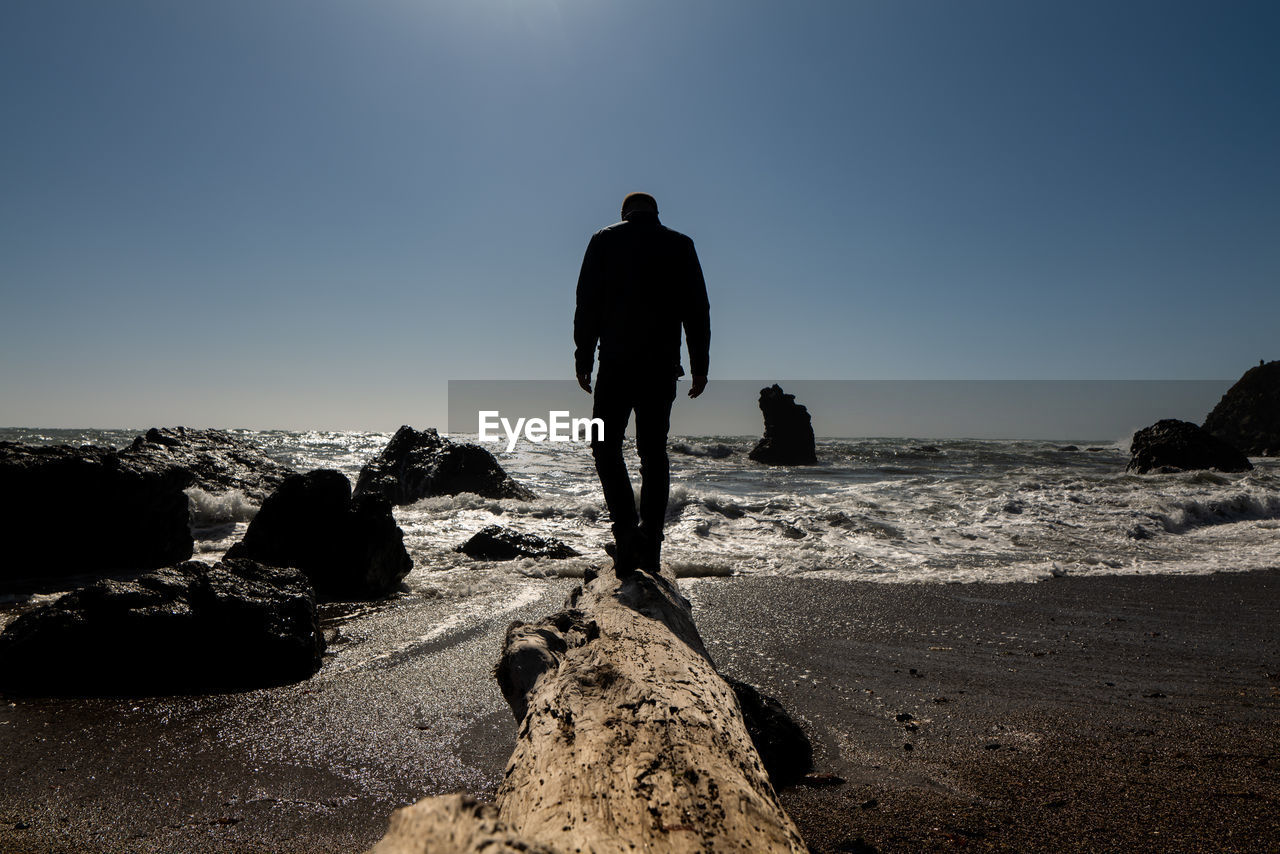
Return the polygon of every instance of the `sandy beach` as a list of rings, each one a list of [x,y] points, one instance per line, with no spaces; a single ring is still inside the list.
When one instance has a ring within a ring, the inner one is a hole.
[[[1061,579],[1032,584],[916,585],[854,585],[845,594],[822,582],[746,583],[755,595],[742,597],[725,585],[702,585],[697,594],[699,623],[722,670],[762,685],[802,719],[815,745],[817,770],[846,778],[844,786],[786,791],[783,800],[814,851],[867,851],[858,838],[882,852],[969,850],[1026,851],[1274,852],[1280,845],[1280,636],[1276,622],[1280,572],[1230,575]]]
[[[1280,847],[1280,639],[1275,620],[1280,571],[1181,577],[1066,578],[1031,584],[882,584],[790,578],[685,579],[699,627],[720,668],[777,696],[804,725],[815,745],[817,771],[846,781],[789,789],[782,797],[814,852],[970,850],[1053,851],[1269,851]],[[425,795],[461,790],[487,795],[495,789],[514,741],[514,723],[490,675],[503,630],[511,618],[534,620],[558,606],[574,582],[549,579],[542,596],[478,624],[450,625],[445,601],[405,597],[393,603],[327,612],[331,654],[317,677],[295,686],[220,696],[138,699],[6,699],[0,710],[0,747],[7,769],[0,786],[0,849],[9,852],[361,851],[381,836],[390,810]]]

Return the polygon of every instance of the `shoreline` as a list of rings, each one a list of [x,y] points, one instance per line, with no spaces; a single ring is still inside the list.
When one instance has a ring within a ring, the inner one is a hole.
[[[1280,791],[1280,636],[1275,625],[1280,569],[1206,575],[1067,577],[1032,583],[904,584],[777,577],[683,579],[699,629],[720,669],[779,698],[814,740],[816,771],[842,777],[843,785],[785,790],[782,799],[814,852],[858,850],[857,839],[881,852],[932,850],[1263,850],[1280,845],[1276,793]],[[560,607],[572,580],[533,580],[519,603],[495,602],[482,619],[450,624],[448,600],[414,597],[349,610],[325,622],[335,641],[320,673],[305,683],[240,694],[142,699],[5,699],[0,709],[0,747],[9,769],[0,785],[0,849],[7,851],[361,851],[381,836],[392,808],[427,795],[461,790],[491,796],[513,745],[515,725],[490,673],[503,633],[511,619],[535,620]]]

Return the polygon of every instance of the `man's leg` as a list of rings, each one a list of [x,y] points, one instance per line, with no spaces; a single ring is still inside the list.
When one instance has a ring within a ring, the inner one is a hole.
[[[622,444],[631,410],[631,392],[626,383],[617,381],[602,370],[597,375],[593,406],[593,417],[601,419],[604,425],[603,439],[592,440],[592,451],[611,521],[616,545],[615,561],[621,565],[630,563],[637,522],[634,494],[623,456]]]
[[[640,459],[642,483],[640,508],[641,532],[641,568],[657,569],[660,561],[660,551],[670,486],[669,460],[666,447],[670,424],[670,415],[676,392],[675,378],[661,378],[646,381],[635,400],[637,453]]]

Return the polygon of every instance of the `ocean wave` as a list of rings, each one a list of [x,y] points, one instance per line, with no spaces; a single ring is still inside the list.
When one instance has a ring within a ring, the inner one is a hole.
[[[199,487],[191,487],[186,490],[192,527],[209,527],[231,523],[251,521],[259,510],[259,505],[238,489],[232,489],[219,493],[210,493]]]
[[[1179,534],[1203,527],[1248,521],[1271,520],[1280,519],[1280,495],[1272,494],[1262,495],[1251,492],[1239,492],[1234,494],[1204,499],[1195,499],[1174,503],[1167,513],[1159,514],[1158,518],[1166,532]]]
[[[673,442],[668,446],[669,453],[697,457],[701,457],[713,459],[723,459],[730,456],[734,453],[734,449],[725,443],[699,444],[684,442]]]
[[[823,466],[774,468],[747,459],[755,437],[674,437],[664,559],[682,577],[815,574],[891,582],[922,581],[1030,580],[1099,573],[1204,572],[1276,565],[1275,538],[1280,525],[1280,461],[1261,459],[1250,473],[1193,472],[1162,475],[1125,473],[1127,438],[1117,442],[888,439],[819,440]],[[603,547],[612,536],[591,454],[582,448],[546,444],[497,455],[510,474],[537,492],[535,501],[489,499],[470,494],[429,498],[393,510],[416,566],[407,583],[418,595],[454,597],[485,596],[541,578],[577,578],[591,565],[608,566]],[[245,435],[297,468],[336,467],[353,476],[387,442],[386,434],[268,431]],[[240,492],[213,493],[196,488],[187,490],[198,557],[212,561],[241,537],[259,506]],[[478,562],[453,550],[490,523],[562,540],[583,554],[567,561]],[[26,431],[13,439],[127,444],[136,431]],[[634,485],[639,486],[638,460],[629,441],[625,452]],[[734,452],[719,459],[707,451],[719,445]]]
[[[575,518],[593,521],[599,517],[603,509],[599,501],[582,499],[570,496],[552,496],[526,501],[514,499],[492,499],[469,493],[461,493],[456,495],[428,497],[401,508],[397,508],[397,512],[404,515],[449,516],[465,511],[482,512],[498,515],[508,515],[514,518],[550,519]]]

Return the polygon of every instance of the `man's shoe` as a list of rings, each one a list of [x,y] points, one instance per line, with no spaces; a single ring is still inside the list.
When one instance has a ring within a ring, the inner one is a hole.
[[[640,569],[657,573],[660,569],[660,563],[661,547],[663,538],[660,532],[655,533],[642,526],[638,529],[635,541],[636,565]]]
[[[607,543],[604,548],[607,555],[613,559],[613,568],[616,575],[620,578],[632,575],[636,572],[637,562],[634,538],[624,538],[621,543]]]

